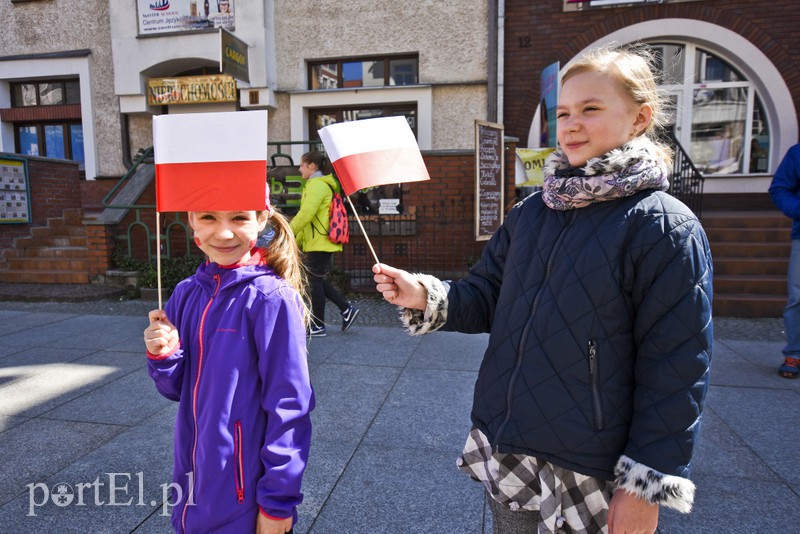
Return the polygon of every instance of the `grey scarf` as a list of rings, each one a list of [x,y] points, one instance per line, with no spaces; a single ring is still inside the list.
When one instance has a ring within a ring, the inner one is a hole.
[[[647,136],[639,136],[624,145],[601,156],[591,159],[581,168],[571,167],[562,151],[558,150],[549,156],[544,166],[543,199],[547,206],[553,209],[562,211],[584,207],[594,203],[626,197],[647,189],[667,190],[669,186],[668,176],[669,170],[657,146]]]

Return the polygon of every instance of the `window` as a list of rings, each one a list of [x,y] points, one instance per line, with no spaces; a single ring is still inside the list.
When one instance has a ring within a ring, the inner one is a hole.
[[[48,106],[80,103],[80,92],[78,80],[68,80],[65,81],[29,82],[15,83],[11,84],[12,88],[12,107]]]
[[[377,87],[401,85],[414,85],[418,83],[418,56],[393,56],[387,57],[349,58],[308,63],[309,73],[309,89],[314,90],[363,87]]]
[[[671,129],[694,163],[704,175],[728,175],[769,172],[770,129],[762,101],[752,83],[732,64],[711,52],[690,44],[659,44],[650,45],[655,50],[661,88],[667,93],[668,113]]]
[[[375,107],[364,106],[328,109],[309,109],[309,115],[310,125],[309,132],[313,132],[312,139],[319,139],[317,131],[325,126],[336,123],[380,117],[399,116],[404,116],[416,137],[417,115],[416,104],[402,105],[378,106]],[[401,184],[381,186],[360,191],[352,196],[353,203],[358,213],[366,215],[376,215],[380,213],[380,199],[392,199],[398,201],[397,213],[402,213],[402,188]]]
[[[84,170],[85,159],[84,154],[82,125],[78,122],[62,123],[55,124],[49,122],[36,124],[26,124],[14,123],[17,148],[17,154],[74,160],[80,162],[80,169]]]
[[[80,85],[76,78],[66,80],[47,80],[15,82],[11,84],[11,104],[16,112],[13,124],[16,146],[16,152],[20,154],[74,160],[79,162],[81,170],[84,170],[85,159],[80,108],[76,110],[74,104],[80,104]],[[41,112],[44,107],[52,108],[46,113]]]

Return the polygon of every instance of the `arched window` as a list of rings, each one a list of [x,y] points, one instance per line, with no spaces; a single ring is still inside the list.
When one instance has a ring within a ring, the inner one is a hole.
[[[659,63],[661,88],[666,92],[671,126],[676,137],[689,154],[693,162],[704,175],[733,175],[767,173],[770,169],[771,129],[761,99],[754,85],[730,62],[699,46],[689,43],[672,43],[654,42],[649,44],[654,50]]]

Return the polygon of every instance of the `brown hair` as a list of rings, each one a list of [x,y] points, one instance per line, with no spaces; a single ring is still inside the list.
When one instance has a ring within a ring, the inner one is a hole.
[[[672,162],[672,150],[660,141],[659,136],[667,124],[667,118],[663,104],[663,97],[657,85],[654,73],[656,64],[654,54],[648,49],[642,46],[632,46],[622,47],[606,45],[588,51],[566,67],[561,77],[561,86],[573,75],[583,72],[609,73],[618,83],[621,90],[636,104],[648,104],[652,110],[652,117],[650,123],[644,131],[639,134],[648,136],[660,150],[668,165]]]
[[[323,153],[319,151],[309,151],[301,156],[301,160],[307,164],[314,164],[323,175],[331,174],[332,170],[330,162],[327,156]]]
[[[300,294],[304,310],[304,321],[307,325],[310,317],[306,287],[307,285],[305,273],[301,258],[301,254],[287,219],[272,206],[268,221],[275,233],[268,245],[261,249],[265,262],[282,278]],[[260,211],[256,213],[259,218],[267,212]]]

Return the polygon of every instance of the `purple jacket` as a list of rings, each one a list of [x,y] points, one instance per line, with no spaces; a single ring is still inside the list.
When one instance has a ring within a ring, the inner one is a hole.
[[[266,265],[249,265],[226,268],[207,262],[200,266],[195,275],[179,283],[166,305],[167,318],[180,330],[180,349],[165,358],[148,354],[148,369],[158,391],[167,398],[180,401],[175,429],[173,481],[181,491],[172,490],[172,503],[181,498],[172,510],[172,522],[176,532],[254,532],[259,506],[268,516],[297,519],[296,506],[302,502],[301,483],[308,456],[311,434],[310,412],[315,404],[307,367],[307,347],[300,295]],[[193,489],[192,502],[186,507],[187,498]]]

